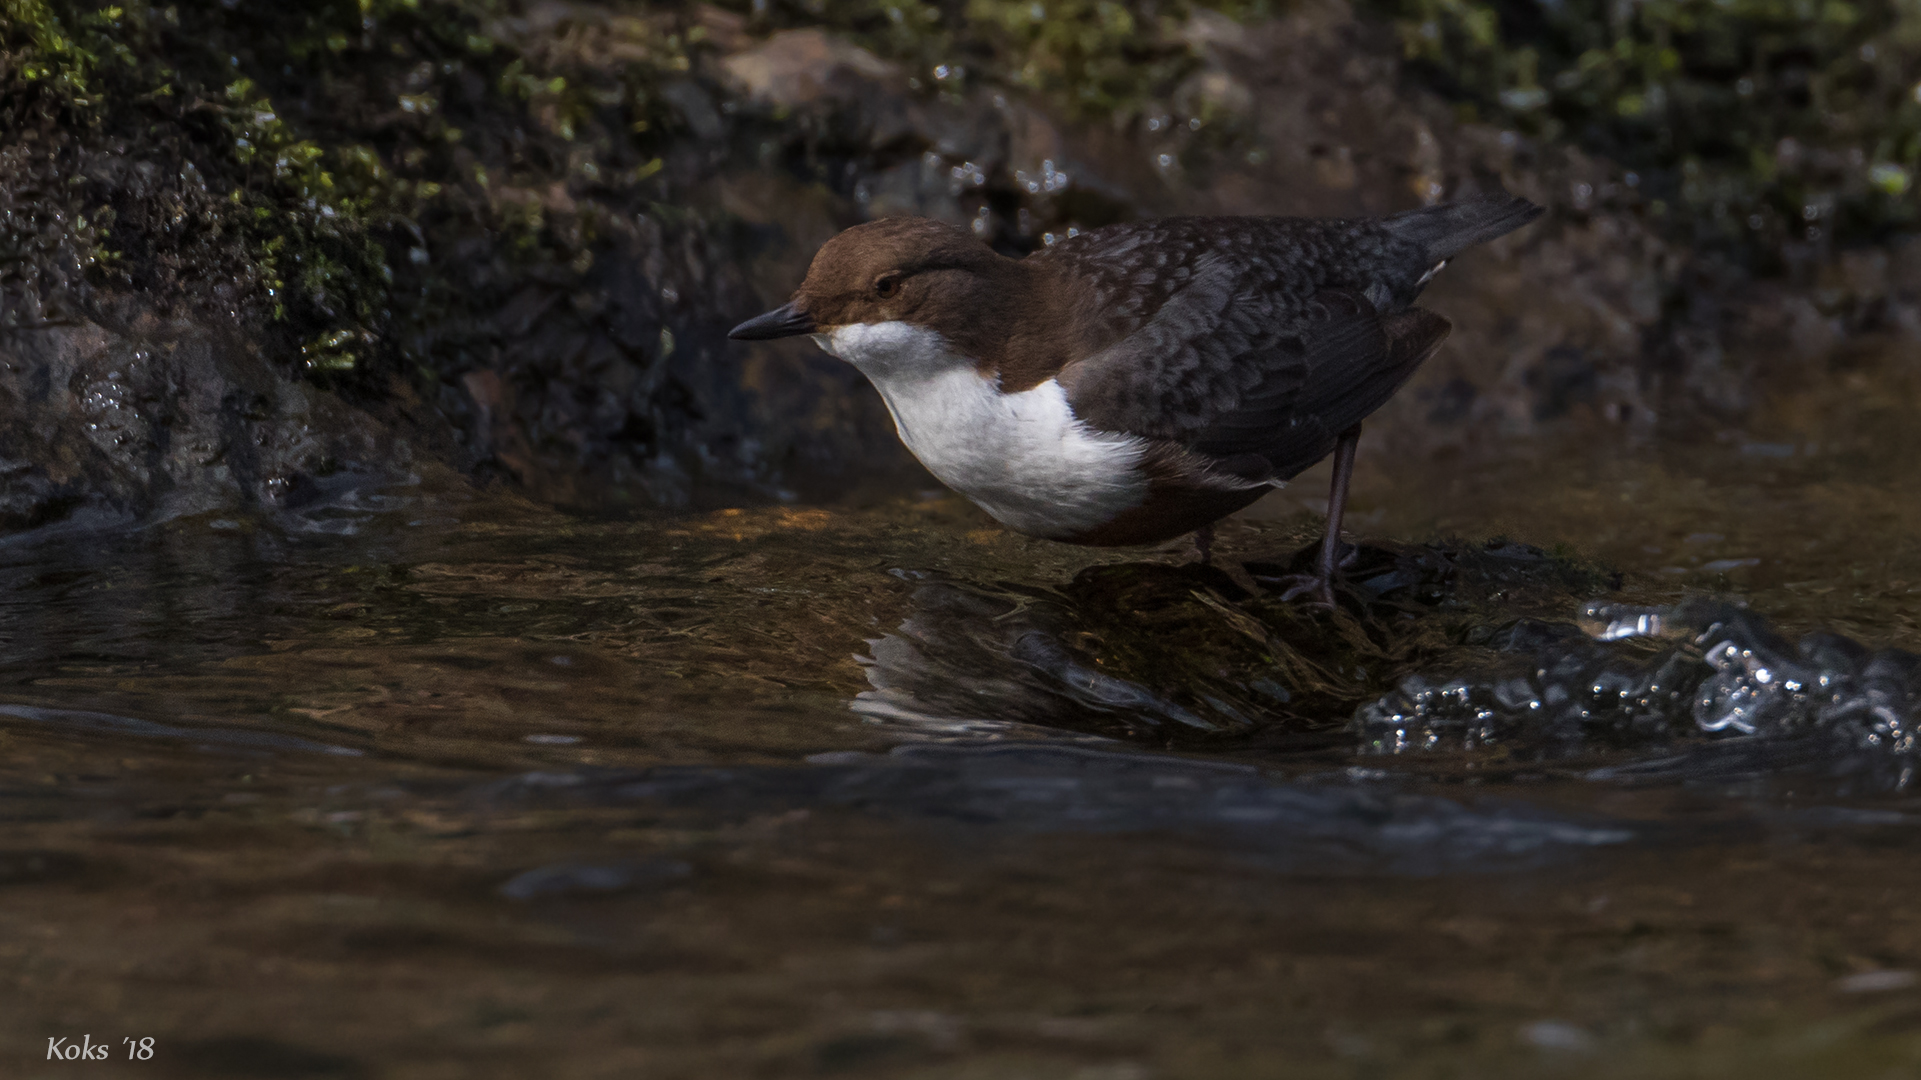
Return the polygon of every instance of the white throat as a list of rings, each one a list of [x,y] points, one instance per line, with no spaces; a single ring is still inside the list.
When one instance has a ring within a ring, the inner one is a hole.
[[[824,350],[853,364],[877,387],[891,412],[904,445],[940,480],[971,499],[998,520],[1019,532],[1060,539],[1089,531],[1146,500],[1148,482],[1138,467],[1148,444],[1139,437],[1095,431],[1075,417],[1061,386],[1052,379],[1023,392],[1002,394],[997,381],[980,374],[973,360],[956,352],[943,336],[925,328],[898,322],[843,326],[814,338]]]

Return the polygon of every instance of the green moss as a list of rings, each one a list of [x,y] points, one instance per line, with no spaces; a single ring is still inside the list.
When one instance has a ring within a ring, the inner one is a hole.
[[[1205,7],[1241,20],[1261,17],[1271,10],[1267,0],[1227,0],[1203,5],[1180,0],[944,0],[775,0],[732,0],[730,5],[770,27],[825,25],[906,66],[917,84],[931,92],[958,93],[976,82],[1037,91],[1069,115],[1128,119],[1165,100],[1182,78],[1198,68],[1201,60],[1178,33],[1195,11]]]
[[[0,328],[76,322],[75,297],[86,273],[110,261],[101,244],[112,222],[112,212],[77,197],[69,167],[73,157],[74,131],[85,132],[96,125],[101,111],[96,78],[100,66],[122,61],[110,32],[120,10],[111,7],[65,22],[41,0],[0,0],[0,131],[14,134],[0,141]]]
[[[1193,62],[1188,50],[1174,46],[1181,11],[1154,17],[1114,0],[970,0],[966,10],[973,27],[1002,42],[1000,50],[1011,72],[1022,85],[1048,94],[1080,111],[1109,112],[1129,109],[1143,89],[1171,87]]]
[[[1412,57],[1473,116],[1509,126],[1545,140],[1570,139],[1633,170],[1642,202],[1671,232],[1693,242],[1747,255],[1765,266],[1797,250],[1875,237],[1916,223],[1912,178],[1921,163],[1921,103],[1913,78],[1921,62],[1921,23],[1909,8],[1884,0],[1658,0],[1621,6],[1608,0],[1384,0]]]
[[[672,133],[658,83],[690,68],[685,43],[646,18],[615,18],[600,36],[622,50],[621,57],[524,54],[497,29],[507,9],[492,0],[344,0],[207,10],[193,6],[103,5],[82,0],[0,0],[0,146],[17,164],[0,183],[10,214],[0,226],[0,257],[15,269],[0,280],[1,317],[15,324],[70,318],[78,296],[99,285],[132,288],[161,303],[202,304],[260,323],[306,371],[335,379],[381,358],[410,360],[401,370],[447,370],[435,332],[492,302],[470,279],[444,280],[426,253],[477,236],[504,236],[503,250],[522,263],[586,269],[601,234],[579,214],[555,216],[524,195],[580,181],[635,182],[663,168],[650,148]],[[117,220],[128,227],[112,238],[104,226]],[[147,171],[129,173],[130,150]]]
[[[3,0],[0,4],[0,57],[18,113],[20,105],[66,111],[72,116],[89,118],[98,104],[94,73],[104,63],[131,63],[132,52],[114,36],[126,14],[121,7],[105,7],[71,14],[65,20],[43,0]]]

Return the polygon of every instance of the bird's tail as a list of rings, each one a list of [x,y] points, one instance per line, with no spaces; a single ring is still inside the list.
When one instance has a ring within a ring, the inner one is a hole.
[[[1545,211],[1523,198],[1502,191],[1465,200],[1400,213],[1384,219],[1384,226],[1396,237],[1421,244],[1429,260],[1436,263],[1449,259],[1467,249],[1511,232],[1532,221]]]

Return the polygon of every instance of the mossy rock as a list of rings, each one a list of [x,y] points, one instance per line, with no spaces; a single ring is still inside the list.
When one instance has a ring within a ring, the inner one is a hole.
[[[1507,0],[1381,0],[1375,8],[1397,21],[1410,58],[1471,117],[1498,123],[1544,141],[1567,140],[1619,162],[1631,179],[1624,201],[1656,219],[1669,234],[1731,255],[1764,272],[1819,258],[1834,245],[1876,240],[1916,224],[1915,172],[1921,168],[1921,97],[1916,97],[1914,73],[1921,60],[1921,26],[1910,9],[1884,0],[1661,0],[1624,6],[1592,0],[1545,4]]]

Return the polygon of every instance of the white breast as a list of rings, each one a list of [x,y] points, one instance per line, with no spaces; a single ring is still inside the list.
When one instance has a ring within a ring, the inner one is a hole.
[[[1095,431],[1075,417],[1058,382],[1050,380],[1021,393],[1002,393],[996,381],[980,375],[971,359],[955,354],[938,333],[897,322],[843,327],[816,337],[824,349],[854,364],[867,375],[885,399],[904,443],[936,477],[975,502],[999,521],[1018,531],[1044,537],[1068,537],[1106,523],[1121,511],[1143,503],[1148,483],[1138,468],[1147,446],[1139,437]]]

